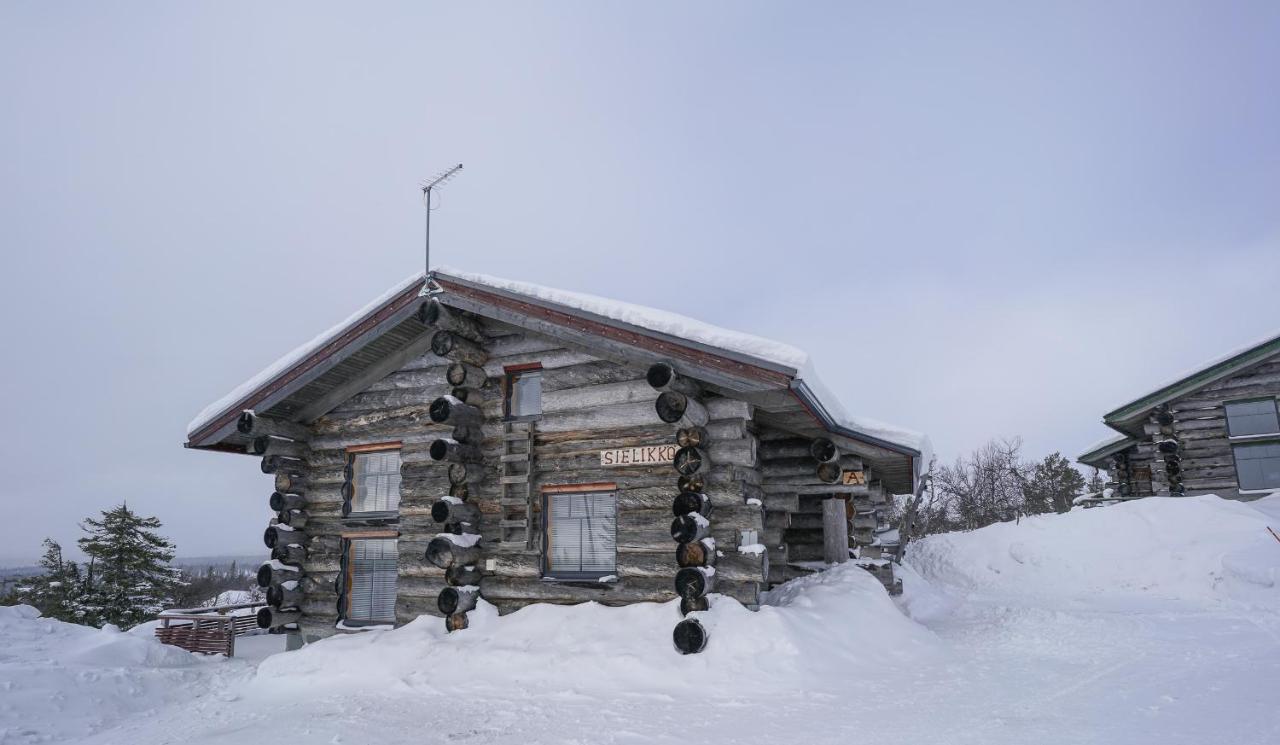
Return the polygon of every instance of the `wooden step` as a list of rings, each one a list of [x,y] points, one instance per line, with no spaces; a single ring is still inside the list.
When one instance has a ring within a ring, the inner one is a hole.
[[[527,521],[523,519],[513,520],[504,519],[499,521],[499,528],[519,528],[523,529],[527,528]]]
[[[504,507],[518,507],[522,509],[528,506],[528,502],[527,497],[504,497],[499,500],[500,505]]]
[[[500,461],[505,463],[524,462],[532,460],[531,453],[514,453],[500,456]]]
[[[531,439],[530,432],[512,432],[502,434],[502,440],[510,442],[525,441]]]
[[[500,478],[500,483],[505,485],[510,484],[527,484],[529,480],[529,474],[518,474],[514,475],[504,476]]]

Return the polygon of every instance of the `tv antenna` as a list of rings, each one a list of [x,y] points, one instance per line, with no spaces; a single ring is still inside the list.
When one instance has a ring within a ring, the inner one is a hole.
[[[424,272],[429,273],[430,269],[430,213],[434,209],[431,202],[432,192],[442,186],[448,180],[458,173],[463,168],[463,164],[459,164],[439,174],[431,181],[422,187],[425,209],[425,249]]]

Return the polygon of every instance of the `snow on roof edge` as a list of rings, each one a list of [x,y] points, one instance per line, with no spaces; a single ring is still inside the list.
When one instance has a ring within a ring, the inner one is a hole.
[[[1098,441],[1082,451],[1077,455],[1076,460],[1079,461],[1083,458],[1097,451],[1116,445],[1118,445],[1127,440],[1132,439],[1131,436],[1121,433],[1113,433],[1113,434]]]
[[[796,347],[766,338],[713,325],[680,314],[622,301],[446,267],[439,267],[435,271],[451,277],[593,314],[655,332],[687,340],[795,369],[795,379],[804,382],[839,426],[920,453],[923,469],[932,458],[932,444],[926,435],[867,418],[849,416],[840,400],[819,378],[808,354]],[[297,347],[205,408],[187,425],[188,438],[240,400],[339,336],[349,327],[425,276],[415,272],[357,311],[308,342]]]
[[[755,358],[799,370],[808,362],[808,354],[796,347],[770,339],[709,324],[687,316],[646,306],[574,291],[562,290],[524,281],[512,280],[440,266],[437,271],[455,278],[586,312],[655,332]]]
[[[862,434],[916,451],[920,459],[919,470],[923,472],[933,458],[933,448],[931,440],[926,434],[869,418],[850,415],[844,407],[842,400],[830,390],[810,362],[797,374],[797,379],[804,382],[838,425]]]
[[[342,334],[347,329],[414,284],[423,280],[424,274],[420,272],[407,277],[342,321],[305,343],[295,348],[255,375],[237,386],[225,395],[207,406],[188,424],[186,432],[188,438],[198,430],[205,426],[231,406]]]
[[[1174,378],[1170,379],[1123,403],[1107,410],[1105,417],[1121,411],[1145,399],[1169,388],[1174,387],[1191,378],[1213,367],[1227,362],[1237,357],[1242,356],[1258,348],[1276,341],[1280,340],[1280,332],[1274,332],[1255,342],[1237,347],[1227,353],[1217,356]]]

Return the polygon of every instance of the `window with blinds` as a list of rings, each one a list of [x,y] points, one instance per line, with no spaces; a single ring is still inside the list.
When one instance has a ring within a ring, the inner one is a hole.
[[[393,623],[395,619],[398,553],[397,540],[393,538],[355,539],[350,541],[350,554],[348,562],[348,599],[346,620],[359,622],[378,622]]]
[[[352,475],[354,494],[352,501],[352,512],[395,512],[398,508],[401,478],[400,469],[400,449],[390,449],[380,451],[357,453],[353,454]]]
[[[616,571],[616,498],[613,492],[548,493],[546,506],[547,522],[544,568],[545,576],[562,579],[593,579],[612,574]]]

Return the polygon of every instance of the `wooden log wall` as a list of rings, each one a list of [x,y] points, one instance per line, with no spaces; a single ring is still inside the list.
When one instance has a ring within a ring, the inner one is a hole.
[[[825,564],[848,561],[850,547],[856,549],[857,562],[881,578],[890,592],[900,592],[902,583],[881,567],[897,557],[897,543],[888,539],[892,527],[889,523],[890,496],[872,471],[858,457],[843,453],[831,440],[804,438],[768,427],[759,433],[765,514],[763,542],[776,555],[769,565],[769,585],[773,585],[808,574]],[[839,501],[845,520],[837,521],[833,499]],[[832,530],[844,530],[844,535],[831,535]],[[844,483],[846,474],[851,474],[852,483]]]
[[[281,630],[287,627],[297,628],[303,619],[301,608],[305,600],[305,566],[309,553],[310,537],[306,529],[309,518],[307,493],[311,480],[307,459],[309,430],[299,425],[271,419],[246,410],[238,420],[238,430],[256,436],[247,451],[263,455],[261,471],[272,476],[276,489],[268,499],[268,507],[277,514],[270,522],[263,536],[264,543],[271,552],[271,559],[259,568],[257,582],[266,592],[268,606],[259,610],[256,619],[259,628]]]
[[[1224,495],[1238,495],[1239,485],[1227,426],[1225,406],[1227,402],[1280,396],[1280,360],[1273,359],[1206,386],[1168,404],[1168,423],[1162,423],[1159,411],[1146,423],[1145,432],[1148,436],[1135,450],[1131,460],[1144,466],[1150,461],[1157,490],[1162,486],[1169,492],[1173,489],[1171,475],[1180,478],[1180,485],[1186,494],[1218,493]],[[1177,441],[1177,474],[1170,473],[1171,455],[1161,451],[1159,443],[1169,439]]]
[[[576,603],[591,600],[611,605],[675,599],[678,564],[670,532],[678,474],[671,464],[601,467],[600,450],[675,442],[682,423],[702,421],[696,450],[703,461],[686,480],[707,498],[716,517],[709,536],[716,544],[716,589],[754,608],[769,565],[768,555],[737,552],[742,530],[763,531],[761,479],[751,407],[742,401],[707,395],[675,424],[661,421],[655,408],[660,392],[646,381],[646,369],[615,363],[551,338],[449,312],[450,338],[357,394],[311,424],[305,457],[306,553],[302,560],[300,623],[307,637],[333,634],[342,575],[342,533],[374,529],[397,531],[399,560],[396,623],[406,623],[423,614],[451,617],[449,628],[457,628],[478,597],[508,613],[535,602]],[[617,572],[613,582],[549,582],[542,579],[542,488],[546,485],[615,483],[617,503]],[[503,540],[500,470],[504,408],[504,368],[541,363],[543,416],[536,422],[529,473],[533,498],[532,544]],[[398,517],[371,521],[343,515],[346,448],[388,442],[401,442],[401,491]],[[428,560],[428,547],[443,532],[458,535],[479,534],[471,564],[441,567]],[[264,440],[260,446],[267,455],[291,457],[291,451]],[[471,513],[476,519],[461,520],[454,513]]]

